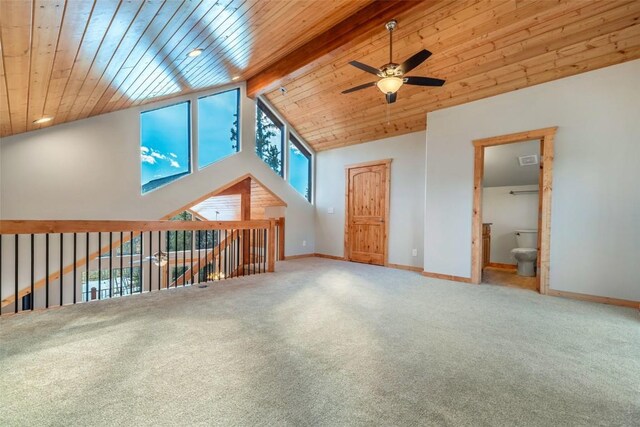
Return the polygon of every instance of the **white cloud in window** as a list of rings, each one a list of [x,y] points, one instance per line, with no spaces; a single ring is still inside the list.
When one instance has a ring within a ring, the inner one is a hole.
[[[142,163],[147,163],[152,165],[157,163],[158,160],[164,160],[168,162],[171,167],[176,168],[180,168],[180,164],[175,160],[178,156],[174,153],[168,153],[172,158],[154,149],[142,145],[140,149],[141,153],[141,159]]]

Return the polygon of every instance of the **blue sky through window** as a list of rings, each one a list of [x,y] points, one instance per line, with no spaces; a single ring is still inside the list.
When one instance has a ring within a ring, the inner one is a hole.
[[[304,155],[309,153],[303,153],[296,145],[295,140],[292,136],[289,146],[290,147],[289,156],[289,180],[291,185],[304,197],[310,200],[310,181],[309,183],[311,163],[310,158]]]
[[[239,151],[237,116],[239,99],[239,89],[234,89],[198,99],[198,167],[202,168]],[[235,140],[233,140],[232,129],[235,129]]]
[[[141,162],[141,182],[143,194],[190,173],[190,102],[184,102],[166,107],[141,113],[141,144],[140,148]]]
[[[256,123],[256,153],[273,171],[282,176],[283,174],[283,136],[284,126],[266,106],[260,101],[258,101]]]

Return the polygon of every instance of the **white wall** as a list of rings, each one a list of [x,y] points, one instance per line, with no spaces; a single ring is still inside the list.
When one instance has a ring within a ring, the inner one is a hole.
[[[640,276],[637,269],[640,256],[640,75],[640,60],[629,62],[438,111],[428,114],[426,182],[425,249],[425,271],[469,277],[471,265],[471,232],[473,177],[473,139],[559,125],[556,141],[552,199],[550,288],[560,290],[634,300],[640,300]]]
[[[140,195],[140,145],[139,112],[190,99],[194,102],[197,98],[211,91],[111,113],[1,139],[0,148],[0,219],[108,219],[117,220],[157,219],[244,174],[251,173],[287,203],[286,216],[286,254],[292,255],[314,251],[314,207],[255,155],[255,103],[244,96],[244,86],[241,84],[241,152],[200,170],[192,166],[192,174],[145,195]],[[193,132],[193,146],[197,147],[197,134]],[[196,151],[191,165],[197,165]]]
[[[316,159],[316,252],[340,257],[344,256],[345,186],[345,166],[350,164],[392,158],[391,173],[389,241],[389,263],[422,267],[424,196],[424,131],[318,153]],[[418,256],[411,256],[414,248],[418,250]],[[333,214],[328,213],[329,208],[335,209]]]
[[[491,245],[490,262],[509,264],[516,264],[515,260],[511,255],[511,250],[517,247],[515,233],[519,229],[538,229],[538,193],[511,195],[510,191],[538,190],[538,185],[521,186],[483,187],[482,217],[483,223],[492,223],[491,230]]]

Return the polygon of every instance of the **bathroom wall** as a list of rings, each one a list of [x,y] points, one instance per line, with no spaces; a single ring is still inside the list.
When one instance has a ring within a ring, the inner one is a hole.
[[[474,151],[471,140],[558,125],[555,146],[551,216],[550,289],[640,301],[640,281],[638,270],[640,255],[640,169],[638,162],[640,155],[640,59],[429,113],[427,119],[425,230],[425,271],[470,278]]]
[[[515,230],[522,229],[538,229],[538,193],[511,195],[509,191],[538,190],[538,185],[527,185],[525,186],[513,186],[487,187],[483,188],[483,200],[482,211],[484,223],[493,223],[491,230],[491,251],[490,262],[509,264],[516,264],[510,253],[513,248],[517,247],[515,235]]]

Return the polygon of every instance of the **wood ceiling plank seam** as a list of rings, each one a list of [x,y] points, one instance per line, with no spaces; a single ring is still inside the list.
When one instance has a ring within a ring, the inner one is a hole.
[[[69,78],[66,83],[64,91],[56,116],[54,120],[55,124],[64,123],[79,89],[89,69],[92,62],[88,64],[88,57],[92,60],[97,52],[99,44],[115,16],[120,3],[114,8],[114,3],[107,1],[102,2],[96,1],[87,22],[87,26],[83,34],[82,40],[79,46]],[[97,27],[99,31],[93,29]],[[100,42],[96,41],[99,37]]]
[[[406,55],[415,52],[416,46],[411,46],[406,48]],[[478,18],[476,16],[466,21],[460,22],[460,26],[461,25],[467,22],[474,21]],[[310,93],[303,99],[314,98],[317,96],[313,93]],[[346,85],[339,84],[335,86],[338,87],[342,90],[350,86]],[[427,46],[427,47],[431,48],[431,43],[427,43],[424,39],[425,37],[421,36],[423,38],[423,42],[422,44]],[[489,10],[488,15],[495,15],[496,8],[492,10],[490,12]],[[336,78],[337,77],[334,73],[334,81],[340,81]],[[297,98],[296,101],[302,100],[302,98]],[[513,10],[510,8],[505,9],[508,11]],[[362,81],[358,81],[358,82],[354,84],[362,83]],[[396,49],[394,50],[398,51],[401,49]],[[442,30],[441,33],[442,33],[446,30]],[[337,93],[341,90],[336,90]],[[452,18],[455,18],[455,14]],[[458,19],[454,19],[455,22]],[[290,89],[288,95],[291,91]],[[468,10],[469,8],[465,9]],[[438,54],[438,52],[435,53]]]
[[[161,62],[157,62],[154,68],[153,64],[159,56],[166,48],[176,34],[195,12],[204,1],[200,0],[194,7],[185,9],[184,12],[171,29],[164,34],[165,30],[161,31],[158,37],[161,37],[157,47],[156,45],[157,38],[149,45],[154,47],[156,52],[145,66],[136,65],[137,74],[135,68],[129,76],[132,80],[124,91],[115,95],[116,100],[112,105],[114,110],[119,110],[123,109],[129,99],[135,96],[140,86],[135,84],[141,79],[145,79],[144,74],[150,75],[156,70]],[[190,5],[193,3],[181,3]],[[149,67],[153,67],[151,73]],[[171,21],[175,19],[175,17]]]
[[[431,40],[427,43],[423,43],[426,44],[431,48],[432,44],[435,44],[435,42]],[[441,52],[437,52],[438,55],[441,55]],[[500,18],[501,16],[505,16],[503,15],[499,15],[498,17]],[[292,91],[290,88],[289,93],[293,92]],[[415,47],[411,47],[411,49],[415,49]],[[346,84],[345,87],[348,87]],[[396,46],[397,48],[397,43]],[[547,3],[546,1],[545,3]]]
[[[267,67],[271,63],[275,62],[302,46],[318,35],[325,32],[338,23],[344,20],[372,2],[367,0],[360,2],[341,2],[340,10],[336,11],[333,3],[325,2],[313,2],[300,9],[296,16],[288,16],[287,19],[276,20],[276,26],[273,27],[272,33],[290,32],[291,26],[291,22],[305,22],[306,29],[301,36],[291,37],[295,41],[287,43],[272,54],[259,59],[251,65],[247,70],[248,75],[252,75]],[[309,19],[309,8],[312,8],[315,16]],[[319,9],[318,3],[328,9]],[[353,7],[352,4],[358,4],[358,7]],[[286,15],[291,15],[287,11]],[[256,46],[257,50],[261,46]]]
[[[569,45],[561,49],[551,51],[516,64],[511,67],[504,67],[497,69],[493,73],[484,73],[478,76],[477,81],[468,82],[468,84],[460,87],[462,93],[471,88],[475,91],[487,87],[498,86],[503,80],[510,81],[521,76],[525,77],[530,73],[535,74],[546,69],[570,65],[570,61],[581,61],[581,55],[597,56],[617,50],[621,50],[633,45],[634,42],[640,43],[640,25],[631,25],[619,30]],[[319,136],[326,135],[326,132],[319,132],[308,135],[311,140]],[[369,110],[368,114],[373,117],[380,117],[381,112],[374,115]],[[450,92],[437,98],[455,96]],[[571,54],[562,55],[562,49]],[[339,125],[333,124],[334,128]]]
[[[513,35],[529,28],[541,19],[545,21],[556,18],[580,7],[580,3],[573,0],[562,0],[558,2],[561,6],[555,5],[551,2],[543,0],[533,2],[526,7],[517,9],[512,13],[508,13],[474,27],[471,31],[456,35],[445,40],[429,41],[430,45],[438,48],[438,58],[456,62],[466,60],[465,55],[472,55],[474,50],[488,46],[494,46],[501,39],[513,39]],[[480,56],[483,52],[482,50],[474,56]],[[447,62],[441,61],[446,66]]]
[[[390,112],[390,122],[388,125],[385,117],[380,117],[377,113],[370,118],[366,118],[361,121],[362,125],[354,126],[338,126],[333,129],[322,132],[318,132],[310,136],[312,142],[317,140],[332,136],[351,135],[363,129],[370,129],[377,125],[384,127],[400,125],[401,120],[396,120],[399,118],[405,119],[404,110],[395,110],[392,108]],[[422,114],[426,117],[427,112],[422,110]]]
[[[143,21],[144,30],[140,31],[140,36],[136,39],[134,44],[128,51],[125,58],[121,61],[116,62],[112,71],[111,72],[107,66],[103,75],[111,76],[106,79],[102,85],[102,77],[96,86],[85,106],[82,111],[81,117],[88,117],[97,114],[96,109],[100,101],[112,85],[123,66],[124,66],[134,53],[136,47],[140,43],[164,4],[164,0],[158,3],[154,3],[147,1],[144,5],[158,5],[158,7],[153,9],[153,15],[149,17],[148,21]],[[122,50],[119,46],[118,51]],[[108,66],[111,67],[111,62]]]
[[[260,94],[269,92],[273,88],[281,85],[283,77],[290,75],[302,67],[322,58],[339,47],[356,44],[363,40],[367,40],[375,26],[384,24],[388,20],[421,4],[421,2],[384,2],[380,1],[370,5],[356,12],[346,21],[338,23],[329,30],[319,35],[287,56],[285,59],[274,62],[271,66],[251,77],[247,82],[247,95],[252,98]]]
[[[509,40],[515,43],[514,36],[529,29],[538,22],[542,21],[547,22],[564,16],[568,13],[575,12],[584,6],[580,3],[573,0],[561,0],[558,5],[549,6],[550,2],[540,1],[533,3],[524,9],[517,9],[514,14],[509,14],[499,17],[493,22],[486,22],[481,26],[474,28],[474,33],[462,40],[449,39],[444,42],[437,42],[443,46],[447,46],[445,50],[440,50],[439,57],[456,61],[471,59],[468,55],[476,49],[486,45],[490,42],[497,48],[501,40]],[[489,27],[484,30],[483,26]]]
[[[216,51],[211,53],[211,48],[217,41],[222,47],[222,42],[221,37],[216,36],[216,32],[220,27],[230,17],[227,17],[224,21],[217,26],[215,30],[212,31],[201,41],[197,43],[202,49],[206,53],[196,58],[190,59],[185,55],[188,50],[188,45],[185,45],[180,54],[183,58],[178,64],[170,63],[165,69],[172,68],[167,75],[171,77],[178,76],[180,79],[179,83],[184,87],[189,88],[188,93],[194,92],[193,83],[189,83],[190,77],[189,73],[192,68],[204,68],[210,56],[214,55]],[[224,10],[217,14],[198,34],[196,38],[206,31],[212,23]],[[156,90],[163,91],[167,83],[165,80],[164,86],[160,86],[157,90],[158,85],[162,85],[163,82],[158,82],[154,88],[149,92],[152,93]],[[133,101],[131,105],[137,105],[143,103],[150,102],[146,98]],[[187,63],[187,68],[181,70],[180,65]],[[246,12],[254,9],[252,4]],[[239,19],[245,15],[240,15]]]
[[[59,2],[42,1],[34,2],[34,21],[33,28],[34,34],[32,42],[32,65],[29,80],[30,91],[29,96],[29,107],[27,119],[27,130],[40,129],[43,125],[34,124],[33,121],[43,117],[46,100],[58,43],[67,3],[63,0],[59,0],[63,5],[61,9]],[[49,43],[52,39],[56,39],[54,43]],[[52,123],[48,121],[45,125]],[[41,49],[45,50],[44,55]],[[36,60],[33,59],[34,53]],[[42,15],[44,10],[44,18]]]
[[[274,58],[282,58],[305,44],[318,35],[325,32],[338,23],[347,19],[356,12],[372,3],[372,1],[368,0],[358,2],[342,2],[342,9],[340,13],[328,6],[331,13],[329,20],[325,11],[319,11],[316,9],[319,2],[322,5],[329,3],[324,1],[318,2],[314,2],[313,6],[314,14],[318,17],[312,23],[306,22],[307,27],[313,28],[313,31],[307,31],[307,37],[293,38],[298,42],[289,44],[272,55],[263,58],[258,62],[254,63],[247,71],[248,76],[254,74],[267,67],[272,62],[274,62]],[[285,23],[290,27],[290,22],[297,22],[294,18]],[[308,15],[308,11],[304,9],[301,14]],[[351,7],[353,3],[359,4],[359,7]],[[345,3],[350,6],[345,8]]]
[[[382,139],[414,132],[423,131],[426,129],[426,114],[423,113],[408,117],[403,120],[403,125],[398,127],[388,126],[366,130],[349,136],[340,135],[339,137],[329,138],[316,141],[317,151],[319,152],[369,141]]]
[[[202,1],[195,3],[176,3],[171,1],[164,4],[179,5],[170,18],[164,22],[162,28],[156,35],[135,64],[129,71],[109,100],[108,100],[103,108],[102,112],[106,112],[115,111],[120,99],[130,92],[130,89],[133,84],[146,69],[157,55],[157,54],[147,56],[147,52],[150,52],[152,47],[157,50],[156,45],[160,45],[159,49],[163,49],[165,45],[175,31],[174,28],[179,28],[182,24],[191,14],[195,8],[200,5]]]
[[[273,20],[278,20],[281,15],[286,14],[286,8],[280,7],[269,11],[265,16],[259,16],[259,24],[250,26],[244,33],[243,39],[239,39],[233,40],[237,43],[243,43],[238,51],[234,52],[233,56],[226,58],[229,61],[234,60],[239,61],[252,53],[257,48],[244,41],[251,38],[255,34],[260,34],[261,30],[265,27],[275,32],[275,28],[270,27]],[[217,60],[215,53],[206,58],[206,63],[201,66],[193,78],[193,85],[199,87],[206,87],[215,84],[218,80],[215,75],[218,70],[225,67],[225,63]],[[213,69],[208,70],[208,65],[212,63],[215,64]],[[242,72],[245,73],[250,73],[250,67]]]
[[[571,63],[555,70],[551,68],[535,75],[521,77],[478,91],[473,91],[467,94],[462,94],[456,97],[447,99],[425,107],[418,107],[420,112],[427,111],[434,111],[441,108],[446,108],[451,106],[484,98],[508,91],[517,90],[521,88],[578,73],[593,67],[594,62],[602,58],[601,63],[595,65],[601,67],[611,63],[611,56],[617,56],[616,63],[640,57],[640,42],[635,38],[629,38],[634,41],[636,46],[621,52],[616,51],[594,58],[588,58],[578,63]],[[316,149],[320,151],[324,149],[325,145],[320,145]]]
[[[205,63],[200,65],[193,76],[191,71],[184,74],[192,79],[192,84],[199,90],[221,84],[227,83],[219,78],[217,74],[218,70],[226,68],[226,63],[218,60],[216,56],[213,54],[204,59]],[[283,14],[287,14],[285,8],[278,8],[269,16],[260,17],[262,22],[258,25],[251,25],[248,30],[244,32],[244,39],[235,38],[234,43],[236,44],[243,43],[245,39],[250,38],[255,33],[259,33],[264,25],[271,28],[270,21]],[[228,61],[235,60],[240,60],[250,53],[253,47],[245,43],[240,49],[234,52],[232,56],[224,58]],[[213,63],[213,68],[207,67]],[[250,72],[244,69],[243,73]],[[274,16],[273,13],[279,14]]]
[[[473,68],[484,67],[482,66],[492,67],[492,60],[500,60],[505,57],[523,53],[532,47],[528,46],[533,44],[533,48],[542,46],[546,46],[546,43],[557,41],[556,36],[565,38],[574,34],[583,27],[589,29],[595,26],[593,20],[600,21],[602,15],[596,16],[588,16],[576,21],[568,22],[557,22],[557,26],[553,28],[546,27],[544,31],[534,33],[532,28],[531,36],[516,42],[494,50],[481,56],[462,62],[453,66],[449,67],[451,73],[458,78],[462,78],[457,68],[467,68],[468,64],[473,64]],[[612,19],[628,15],[626,7],[609,10],[606,12],[606,16]]]
[[[352,67],[345,61],[340,67],[334,67],[334,71],[324,76],[320,72],[317,77],[318,81],[317,85],[311,82],[304,87],[297,89],[292,89],[287,84],[287,96],[278,98],[279,94],[273,93],[267,95],[277,108],[281,109],[286,118],[287,114],[290,110],[295,110],[301,107],[299,103],[316,99],[325,89],[326,84],[336,91],[329,96],[338,95],[343,90],[349,87],[376,79],[367,75]],[[418,47],[414,46],[407,49],[397,49],[397,42],[394,51],[399,52],[404,56],[408,56],[416,51]],[[381,57],[386,57],[387,54],[388,44],[382,44],[379,49]],[[343,82],[345,76],[353,76],[345,85]]]
[[[565,66],[561,69],[555,70],[548,70],[537,75],[531,75],[513,80],[469,94],[464,94],[444,100],[439,100],[430,105],[431,112],[439,109],[496,95],[497,94],[520,89],[549,81],[577,74],[587,70],[596,69],[630,60],[636,59],[640,57],[640,48],[635,47],[621,52],[616,51],[597,58],[591,58],[581,62]]]
[[[205,35],[205,40],[198,40],[201,36],[209,27],[216,18],[222,14],[227,6],[212,15],[210,19],[206,24],[202,25],[202,29],[198,33],[192,40],[187,40],[183,37],[174,47],[172,51],[177,50],[176,58],[180,62],[162,60],[161,66],[164,67],[161,74],[164,76],[162,79],[151,82],[137,99],[130,99],[127,105],[132,106],[153,102],[164,97],[161,94],[158,98],[149,96],[156,92],[163,93],[170,84],[175,81],[175,77],[181,78],[182,76],[179,67],[187,61],[199,61],[202,57],[202,55],[196,58],[190,58],[186,55],[195,45],[207,52],[203,47],[206,41],[211,35]],[[184,94],[192,93],[193,92],[189,86],[185,84],[183,78],[174,83],[181,87]],[[146,86],[142,82],[141,87]]]
[[[214,9],[215,4],[202,15],[186,21],[183,24],[173,35],[171,39],[167,42],[167,46],[171,45],[171,49],[158,61],[152,73],[149,73],[143,80],[139,81],[136,90],[132,92],[132,96],[124,99],[121,108],[127,108],[131,106],[139,104],[149,99],[152,94],[156,92],[163,93],[163,91],[168,90],[173,86],[179,87],[181,91],[186,92],[189,88],[174,78],[176,74],[166,72],[177,61],[183,62],[189,59],[186,53],[195,47],[201,48],[201,46],[195,42],[203,31],[207,28],[206,24],[196,35],[191,34],[198,26],[209,14]],[[179,33],[183,26],[188,29],[180,38]],[[224,8],[216,13],[214,12],[213,20],[223,12]],[[175,41],[174,40],[177,34],[179,38]],[[156,70],[161,70],[157,73],[156,74]],[[190,58],[196,60],[199,58]]]
[[[104,75],[106,70],[113,59],[119,47],[125,39],[128,32],[135,22],[139,14],[143,7],[148,2],[124,2],[115,15],[113,20],[103,39],[85,79],[77,95],[73,105],[68,115],[68,120],[73,121],[78,119],[96,85]],[[120,27],[127,27],[123,32]]]
[[[213,53],[205,60],[206,62],[196,70],[193,76],[189,75],[193,81],[193,85],[199,88],[208,87],[212,86],[219,81],[216,75],[217,71],[226,66],[225,62],[219,61]],[[263,22],[259,25],[250,27],[244,33],[243,39],[237,39],[233,42],[242,43],[247,39],[251,40],[252,35],[260,33],[262,27],[268,27],[271,20],[283,13],[283,8],[277,8],[270,14],[259,19]],[[234,52],[233,56],[225,58],[228,61],[234,60],[238,61],[248,55],[250,55],[253,48],[249,43],[244,43],[238,51]],[[208,66],[213,63],[213,68],[209,69]]]
[[[128,81],[130,75],[134,72],[153,44],[164,31],[181,9],[181,4],[171,1],[164,1],[159,10],[147,29],[142,35],[141,39],[150,38],[153,40],[145,47],[139,42],[135,45],[131,54],[116,74],[113,81],[119,81],[116,86],[110,85],[92,110],[91,116],[107,112],[106,107],[109,103],[117,94],[120,91],[123,84]],[[157,22],[161,23],[160,28],[152,29]],[[164,13],[171,15],[165,19]],[[151,32],[147,36],[147,31]]]
[[[28,80],[30,73],[30,59],[31,37],[33,18],[32,14],[33,2],[0,2],[0,27],[3,59],[5,60],[4,67],[11,124],[13,134],[26,131],[26,120],[28,108]],[[6,60],[11,57],[11,61]],[[25,85],[25,75],[27,80]]]
[[[133,47],[139,43],[162,4],[162,2],[144,1],[135,17],[125,32],[120,42],[114,51],[109,63],[103,69],[103,71],[97,80],[77,118],[83,118],[88,117],[96,104],[119,70],[133,52]],[[127,37],[131,31],[131,37]],[[104,76],[112,76],[106,78]],[[138,34],[137,38],[134,36]]]
[[[65,9],[59,37],[66,41],[61,46],[58,40],[53,66],[47,91],[43,114],[44,116],[53,117],[57,116],[57,112],[59,106],[73,67],[92,12],[95,5],[95,1],[90,2],[76,1],[72,7],[66,7],[75,0],[67,0],[65,3]],[[78,20],[84,24],[81,25],[75,25]]]
[[[314,118],[320,122],[326,120],[326,117],[323,117],[321,112],[319,112],[311,106],[307,106],[308,110],[313,112],[314,116],[311,118]],[[306,132],[306,128],[307,122],[299,123],[303,120],[300,116],[296,119],[298,123],[296,129],[301,132]],[[443,88],[450,86],[456,81],[455,76],[447,76],[448,82]],[[475,66],[469,69],[476,75],[480,74],[480,72],[484,72],[488,70],[479,69]],[[542,51],[546,51],[547,47],[549,46],[546,41],[541,44],[539,49]],[[530,49],[524,52],[528,55],[531,51]],[[568,40],[566,35],[562,40]],[[503,62],[509,59],[502,58]],[[579,35],[580,39],[585,36]],[[519,60],[522,58],[516,58]],[[400,99],[406,99],[404,97]],[[323,102],[320,99],[319,102]],[[345,113],[342,110],[341,113]],[[490,68],[494,68],[493,66]]]
[[[0,35],[0,137],[4,137],[9,135],[12,133],[11,122],[11,117],[9,108],[9,104],[7,84],[4,68],[4,55],[2,55],[2,47],[1,32]]]
[[[335,63],[341,63],[344,67],[348,66],[349,61],[354,59],[367,62],[366,55],[369,53],[364,48],[367,46],[376,46],[375,50],[384,49],[388,49],[388,36],[382,28],[380,33],[376,33],[366,40],[361,42],[349,49],[338,49],[339,55],[328,55],[327,60],[320,60],[316,61],[316,66],[306,72],[298,77],[293,81],[287,84],[288,93],[294,93],[298,90],[300,86],[308,84],[323,76],[330,74],[335,68]],[[477,0],[470,0],[463,2],[453,0],[449,2],[437,2],[432,7],[425,10],[424,12],[435,24],[442,14],[449,13],[447,6],[453,6],[454,10],[467,8],[476,3]],[[402,14],[398,17],[401,23],[396,34],[410,33],[415,28],[416,30],[426,24],[421,20],[420,16],[410,11]],[[272,94],[280,93],[277,90],[267,93],[267,98]],[[353,51],[358,51],[357,57],[353,57]]]

